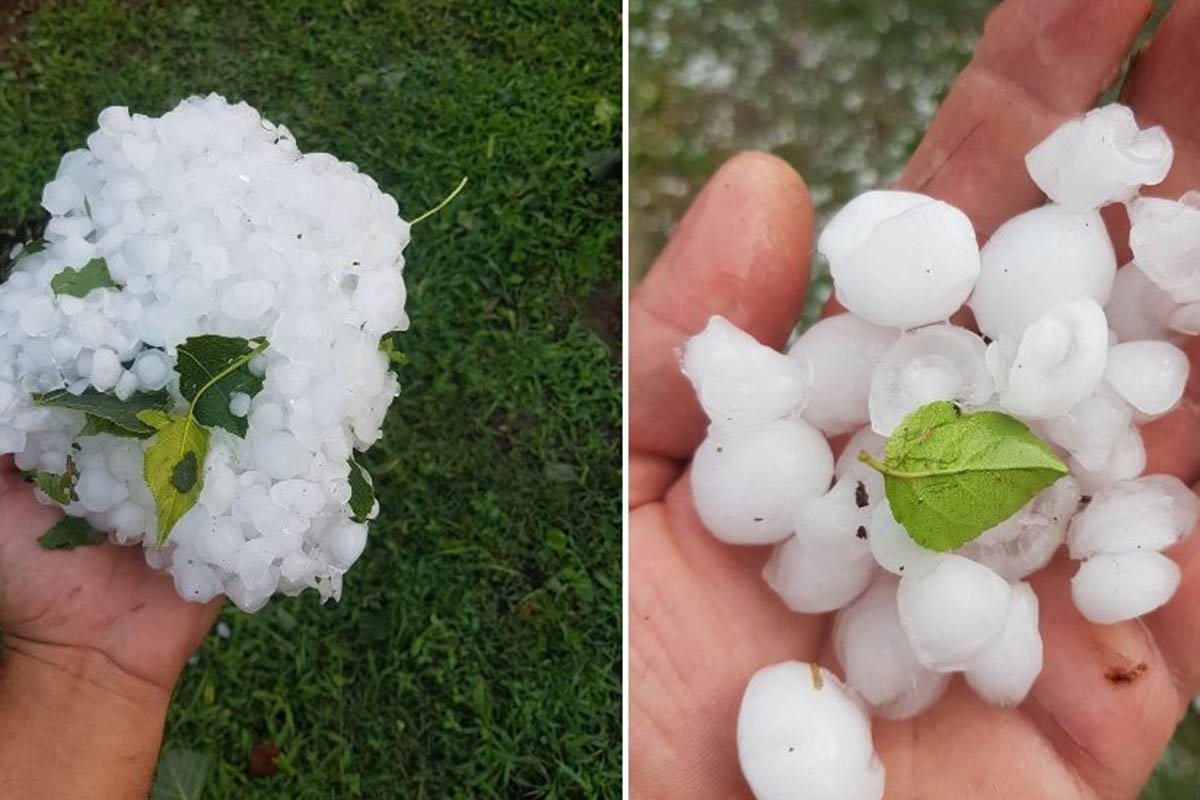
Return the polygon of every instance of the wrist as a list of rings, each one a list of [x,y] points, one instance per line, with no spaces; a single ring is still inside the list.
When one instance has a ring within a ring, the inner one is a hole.
[[[7,637],[0,658],[0,731],[7,732],[0,740],[0,796],[30,798],[143,798],[147,795],[161,740],[170,694],[160,686],[126,672],[100,651]]]

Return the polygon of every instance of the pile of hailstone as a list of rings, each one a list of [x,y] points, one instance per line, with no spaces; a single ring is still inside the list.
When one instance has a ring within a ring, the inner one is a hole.
[[[1189,193],[1177,201],[1139,196],[1139,186],[1162,182],[1172,162],[1173,149],[1162,128],[1139,129],[1129,108],[1110,104],[1062,126],[1026,155],[1028,172],[1050,202],[1007,221],[980,250],[971,223],[958,209],[924,195],[874,190],[854,199],[832,219],[818,240],[846,312],[817,322],[781,355],[717,316],[687,345],[682,366],[712,424],[693,461],[691,479],[697,511],[712,535],[731,544],[776,544],[762,577],[791,609],[804,613],[836,612],[832,638],[842,678],[814,665],[791,662],[764,669],[749,682],[737,726],[742,769],[759,800],[810,798],[879,798],[885,774],[872,746],[868,713],[896,720],[920,714],[938,700],[955,672],[991,705],[1012,706],[1023,700],[1043,666],[1037,597],[1025,579],[1046,565],[1063,544],[1080,565],[1070,585],[1075,606],[1085,619],[1104,625],[1138,617],[1168,602],[1180,581],[1180,569],[1163,552],[1190,532],[1200,514],[1200,501],[1174,476],[1141,474],[1147,462],[1138,426],[1170,411],[1182,397],[1189,362],[1174,341],[1200,331],[1200,194]],[[1011,516],[954,550],[927,549],[895,518],[883,476],[863,460],[884,460],[888,438],[911,414],[936,401],[951,401],[962,414],[995,410],[1022,422],[1064,473]],[[1099,209],[1114,202],[1128,205],[1133,262],[1119,269]],[[979,331],[947,321],[966,304]],[[828,439],[850,435],[836,460]]]
[[[42,542],[48,546],[73,546],[107,538],[121,544],[144,544],[146,561],[171,573],[180,596],[201,603],[223,593],[246,612],[260,609],[275,592],[294,594],[315,587],[323,599],[340,596],[342,577],[364,550],[368,520],[378,512],[369,479],[354,457],[375,442],[399,383],[389,369],[390,331],[407,328],[402,252],[410,236],[396,202],[353,165],[321,153],[301,154],[290,132],[263,119],[252,107],[211,95],[187,99],[158,119],[107,107],[83,149],[66,153],[41,202],[51,216],[42,239],[15,251],[10,277],[0,287],[0,454],[14,454],[16,466],[36,484],[39,500],[60,506],[67,516]]]

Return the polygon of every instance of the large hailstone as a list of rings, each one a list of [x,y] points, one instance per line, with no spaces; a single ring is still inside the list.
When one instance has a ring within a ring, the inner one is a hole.
[[[1143,414],[1159,416],[1174,407],[1182,396],[1189,369],[1187,354],[1169,342],[1148,340],[1118,343],[1109,350],[1104,373],[1105,379],[1118,395]]]
[[[1038,431],[1052,442],[1066,450],[1075,461],[1084,468],[1097,471],[1102,470],[1109,464],[1131,429],[1133,416],[1130,408],[1112,389],[1103,383],[1097,391],[1080,401],[1065,414],[1042,421]]]
[[[871,425],[875,432],[887,436],[908,416],[920,407],[937,400],[950,400],[961,406],[971,407],[983,405],[992,397],[994,385],[985,361],[986,346],[979,337],[964,329],[950,324],[939,324],[904,333],[884,355],[871,380],[869,398]]]
[[[1168,293],[1178,303],[1191,303],[1200,301],[1200,193],[1190,190],[1177,201],[1150,197],[1138,197],[1128,204],[1130,224],[1129,245],[1138,266],[1152,282]]]
[[[1015,706],[1024,700],[1042,668],[1043,658],[1043,644],[1038,627],[1039,605],[1037,597],[1028,583],[1021,582],[1012,586],[1012,596],[1002,631],[970,662],[965,671],[966,681],[982,699],[994,706]]]
[[[743,432],[730,432],[712,428],[694,456],[691,471],[691,482],[696,508],[701,520],[715,537],[733,544],[763,544],[781,541],[792,533],[793,520],[802,503],[827,491],[833,473],[833,456],[828,444],[819,431],[801,419],[783,419]]]
[[[378,440],[385,413],[400,387],[379,347],[382,334],[407,327],[402,255],[410,234],[394,200],[354,166],[326,154],[302,154],[287,129],[264,120],[252,107],[213,96],[188,98],[158,119],[116,107],[104,109],[85,149],[66,153],[41,199],[51,218],[45,230],[46,250],[21,256],[0,293],[0,453],[12,453],[19,468],[59,474],[75,464],[77,500],[65,504],[64,513],[82,518],[120,544],[144,544],[146,561],[171,573],[181,597],[202,603],[222,592],[246,612],[261,608],[276,591],[291,595],[313,587],[325,598],[340,596],[343,575],[364,551],[367,528],[348,507],[353,481],[351,456]],[[157,508],[142,472],[146,449],[155,441],[87,432],[83,412],[31,405],[32,393],[99,391],[124,401],[140,393],[166,389],[172,413],[185,410],[176,365],[181,343],[196,335],[267,339],[268,346],[247,368],[265,381],[260,392],[231,394],[227,411],[248,426],[244,436],[213,426],[198,500],[175,524],[165,545],[156,549]],[[92,262],[103,264],[111,283],[76,297],[51,287],[52,280]]]
[[[1169,294],[1149,279],[1135,263],[1131,262],[1118,270],[1108,301],[1104,308],[1109,326],[1121,342],[1152,339],[1163,340],[1169,338],[1172,329],[1177,329],[1169,322],[1180,307]],[[1191,314],[1182,314],[1175,322],[1186,326],[1190,320]],[[1200,316],[1194,330],[1179,329],[1187,333],[1200,333]]]
[[[1100,624],[1110,624],[1138,617],[1148,613],[1168,602],[1179,585],[1181,574],[1179,567],[1168,557],[1152,550],[1132,550],[1114,555],[1097,555],[1082,562],[1078,571],[1071,581],[1072,598],[1077,609],[1089,621]]]
[[[868,539],[870,551],[877,564],[885,570],[901,577],[922,575],[931,571],[938,565],[941,554],[917,543],[893,516],[888,500],[884,499],[876,505],[870,521]]]
[[[703,331],[688,341],[683,358],[683,370],[692,382],[702,407],[714,425],[732,430],[748,428],[802,411],[809,400],[813,369],[806,360],[788,357],[764,345],[720,316],[713,316]]]
[[[1067,121],[1026,154],[1025,163],[1030,176],[1051,201],[1076,210],[1086,210],[1131,199],[1141,185],[1156,185],[1166,177],[1173,159],[1173,147],[1163,128],[1157,125],[1140,131],[1130,108],[1116,103],[1089,111],[1084,117]]]
[[[872,324],[850,313],[843,313],[820,320],[803,333],[790,347],[788,355],[812,366],[812,390],[804,417],[828,435],[842,434],[862,425],[869,420],[868,395],[872,376],[880,359],[898,336],[898,331]]]
[[[970,220],[955,207],[922,194],[898,191],[870,191],[856,197],[832,218],[819,237],[818,250],[828,259],[838,301],[852,312],[879,326],[909,328],[947,319],[968,299],[980,271],[980,255]]]
[[[778,545],[763,570],[763,578],[791,610],[801,613],[824,613],[841,608],[858,596],[868,585],[875,570],[875,563],[864,541],[855,546],[842,547],[814,545],[799,534]]]
[[[741,769],[757,800],[878,800],[883,797],[885,770],[873,748],[869,717],[856,696],[834,674],[816,665],[791,661],[763,668],[752,677],[743,696],[737,723],[737,745]]]
[[[1149,475],[1140,478],[1115,482],[1096,494],[1085,509],[1071,519],[1068,540],[1069,553],[1073,559],[1086,559],[1098,555],[1116,555],[1133,550],[1166,550],[1190,532],[1200,518],[1200,499],[1177,477],[1166,475]]]
[[[1026,327],[1054,307],[1088,297],[1102,305],[1107,302],[1116,274],[1115,254],[1103,221],[1097,211],[1073,211],[1053,203],[1018,215],[1002,225],[981,250],[982,269],[969,303],[980,331],[993,339],[1005,336],[1017,340]]]

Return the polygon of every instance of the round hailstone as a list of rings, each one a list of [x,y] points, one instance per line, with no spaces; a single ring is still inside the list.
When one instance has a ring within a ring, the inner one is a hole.
[[[860,428],[846,443],[835,461],[834,473],[836,478],[841,479],[848,471],[856,471],[865,466],[859,459],[859,453],[866,452],[881,462],[884,458],[887,438],[875,433],[869,426]],[[869,473],[877,476],[882,486],[882,476],[874,470],[868,468]],[[872,495],[872,502],[876,498]]]
[[[1188,374],[1189,362],[1183,351],[1168,342],[1147,340],[1125,342],[1113,346],[1108,353],[1104,374],[1106,382],[1125,400],[1142,413],[1153,415],[1163,414],[1173,408],[1182,396]]]
[[[1154,284],[1136,264],[1132,262],[1118,270],[1105,311],[1108,324],[1121,342],[1150,339],[1163,340],[1169,338],[1172,329],[1177,329],[1172,322],[1176,314],[1181,312],[1178,322],[1186,325],[1192,314],[1182,311],[1189,306],[1180,308],[1168,293]],[[1200,333],[1200,314],[1196,314],[1196,330],[1178,329],[1186,333]]]
[[[1179,567],[1168,557],[1152,550],[1135,550],[1115,555],[1099,555],[1082,562],[1079,569],[1071,581],[1072,598],[1077,609],[1089,621],[1099,624],[1110,624],[1138,617],[1160,607],[1170,600],[1179,584],[1181,576]]]
[[[868,585],[876,568],[870,552],[862,541],[857,548],[815,546],[798,536],[793,536],[777,546],[762,572],[764,580],[780,597],[791,610],[801,613],[825,613],[841,608],[858,596]]]
[[[742,700],[737,722],[737,745],[741,769],[757,800],[879,800],[883,795],[885,770],[872,745],[869,717],[856,697],[834,674],[816,665],[791,661],[760,669],[750,680]]]
[[[1070,555],[1075,559],[1087,559],[1097,555],[1115,555],[1132,550],[1163,550],[1170,547],[1191,531],[1200,517],[1200,500],[1180,479],[1167,475],[1153,475],[1113,483],[1095,495],[1087,507],[1072,519],[1067,541]]]
[[[974,292],[968,302],[981,332],[995,340],[1003,336],[1018,340],[1025,328],[1054,307],[1088,297],[1102,305],[1107,302],[1116,275],[1116,260],[1107,231],[1098,211],[1074,211],[1051,204],[1018,215],[1001,226],[981,250],[982,269]]]
[[[703,331],[688,341],[683,358],[683,370],[692,382],[702,407],[714,425],[732,430],[749,428],[764,422],[785,417],[803,410],[808,401],[812,382],[812,367],[803,359],[791,358],[763,345],[722,317],[713,315]]]
[[[763,544],[781,541],[792,533],[793,518],[804,501],[827,491],[831,482],[833,458],[828,445],[821,433],[801,419],[773,421],[748,432],[730,433],[712,429],[697,451],[692,463],[691,481],[696,508],[702,522],[718,539],[734,544]]]
[[[1026,154],[1025,164],[1032,179],[1051,201],[1072,209],[1085,210],[1131,199],[1141,185],[1156,185],[1165,178],[1173,160],[1173,147],[1161,125],[1139,130],[1131,108],[1118,104],[1111,104],[1089,111],[1085,116],[1067,121]]]
[[[997,357],[989,360],[1002,409],[1026,419],[1045,419],[1065,415],[1078,403],[1093,392],[1103,378],[1108,348],[1108,330],[1102,309],[1092,298],[1084,298],[1052,308],[1026,327],[1013,354],[1010,343],[994,342],[989,348]]]
[[[1039,427],[1047,439],[1063,448],[1083,467],[1094,470],[1103,470],[1113,457],[1117,447],[1126,435],[1132,424],[1132,414],[1128,405],[1115,394],[1105,383],[1096,392],[1078,403],[1067,414],[1043,421]]]
[[[929,668],[944,672],[964,670],[1003,629],[1012,593],[1010,584],[990,569],[969,559],[951,554],[941,554],[933,569],[916,575],[905,575],[901,580],[897,596],[901,623],[920,662]]]
[[[818,239],[818,249],[828,260],[837,298],[848,310],[879,326],[909,328],[947,319],[968,299],[980,271],[979,253],[971,221],[955,207],[924,195],[897,191],[870,191],[856,197],[832,218]]]
[[[870,550],[876,562],[884,569],[901,577],[922,575],[934,569],[938,564],[943,554],[925,548],[912,539],[904,527],[894,519],[888,502],[885,497],[876,505],[868,530],[868,539]]]
[[[805,500],[796,514],[794,526],[797,536],[809,546],[866,552],[866,527],[869,523],[875,501],[884,499],[884,489],[881,475],[860,462],[859,468],[839,478],[828,492]]]
[[[898,578],[881,572],[860,597],[837,614],[833,630],[834,650],[846,676],[846,682],[860,694],[876,714],[891,719],[904,719],[918,715],[935,703],[948,685],[950,675],[929,669],[920,663],[901,625],[896,599]]]
[[[1078,482],[1066,475],[1037,495],[1018,512],[957,550],[956,554],[969,558],[986,566],[1008,581],[1017,581],[1046,566],[1066,539],[1068,526],[1077,508],[1081,496]]]
[[[1015,706],[1023,701],[1041,670],[1043,661],[1043,644],[1038,627],[1038,598],[1028,583],[1021,582],[1012,586],[1012,595],[1003,629],[968,666],[965,672],[966,681],[985,702],[995,706]]]
[[[994,384],[985,362],[986,346],[980,338],[969,331],[951,324],[939,324],[903,333],[881,360],[871,381],[869,399],[871,426],[879,434],[887,436],[911,413],[927,403],[937,400],[949,400],[966,407],[982,405],[992,398]]]
[[[1200,334],[1200,302],[1184,304],[1174,308],[1166,317],[1168,330],[1191,336]]]
[[[844,433],[864,424],[869,420],[868,397],[871,378],[882,356],[897,338],[897,331],[872,324],[850,313],[843,313],[820,320],[803,333],[790,347],[788,355],[811,364],[813,380],[811,395],[803,416],[829,436]]]
[[[1130,425],[1121,435],[1114,445],[1110,459],[1101,470],[1088,470],[1073,457],[1067,462],[1071,473],[1079,482],[1081,492],[1086,495],[1095,495],[1114,482],[1135,478],[1143,473],[1146,465],[1146,453],[1143,440],[1137,427]]]
[[[1148,197],[1138,197],[1128,204],[1130,223],[1129,245],[1136,263],[1151,281],[1164,290],[1178,303],[1190,303],[1200,301],[1200,193],[1192,191],[1182,196],[1179,201]]]

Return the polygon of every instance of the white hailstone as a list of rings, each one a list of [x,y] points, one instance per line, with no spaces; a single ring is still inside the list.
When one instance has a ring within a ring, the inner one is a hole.
[[[1184,304],[1173,308],[1165,317],[1167,322],[1166,326],[1169,330],[1191,336],[1200,334],[1200,302]]]
[[[831,219],[819,237],[818,249],[828,260],[837,298],[848,310],[879,326],[908,328],[948,319],[969,296],[980,272],[980,255],[971,221],[960,210],[948,204],[920,194],[896,191],[871,191],[854,198]]]
[[[1061,416],[1094,391],[1103,378],[1108,348],[1108,331],[1103,311],[1094,299],[1086,297],[1050,309],[1026,327],[1014,352],[1009,345],[996,342],[989,348],[998,358],[989,361],[1002,409],[1026,419],[1044,419]]]
[[[250,410],[252,399],[248,394],[240,392],[234,392],[230,394],[229,405],[229,410],[232,415],[236,417],[246,417]]]
[[[42,206],[53,215],[62,216],[77,208],[81,208],[83,204],[83,193],[79,186],[70,178],[65,176],[54,179],[44,187],[42,198]]]
[[[272,308],[276,293],[274,284],[264,280],[249,280],[238,282],[232,285],[221,294],[220,307],[223,313],[236,320],[254,320],[260,318]]]
[[[1103,383],[1098,390],[1078,403],[1066,414],[1043,421],[1039,427],[1044,436],[1064,449],[1084,468],[1095,470],[1103,470],[1113,457],[1116,449],[1126,435],[1132,423],[1132,414],[1129,406]]]
[[[1141,185],[1156,185],[1165,178],[1173,160],[1173,147],[1161,125],[1140,131],[1131,109],[1118,103],[1090,110],[1085,116],[1064,123],[1025,155],[1025,164],[1032,179],[1051,201],[1074,209],[1085,210],[1131,199]]]
[[[1103,221],[1097,211],[1074,211],[1052,204],[1017,215],[1001,226],[981,250],[982,269],[974,292],[968,302],[981,332],[996,340],[1003,335],[1018,340],[1026,327],[1055,307],[1088,297],[1102,305],[1107,302],[1116,274],[1115,254]]]
[[[688,340],[683,357],[683,370],[692,382],[702,407],[715,426],[732,429],[743,429],[801,412],[807,404],[812,383],[812,366],[802,359],[791,358],[759,343],[754,338],[720,316],[713,316],[702,332]]]
[[[790,347],[788,356],[808,362],[812,369],[812,387],[804,417],[828,435],[842,434],[869,421],[868,395],[872,376],[882,356],[897,338],[898,331],[872,324],[850,313],[843,313],[820,320],[803,333]]]
[[[840,479],[848,472],[865,466],[859,459],[859,453],[866,452],[881,462],[884,458],[887,439],[866,426],[855,432],[845,444],[835,463],[834,473],[836,478]],[[882,483],[882,477],[874,469],[869,469],[869,473],[875,475]],[[871,499],[873,503],[876,498],[873,494]]]
[[[115,352],[103,347],[95,352],[92,359],[90,380],[95,389],[102,392],[108,391],[114,388],[120,379],[122,372],[122,366],[120,360]]]
[[[942,554],[924,547],[914,541],[903,526],[895,520],[888,502],[885,498],[878,502],[874,510],[868,530],[869,548],[876,562],[884,569],[901,577],[922,575],[934,569],[940,561]]]
[[[1109,349],[1104,374],[1106,382],[1124,399],[1140,412],[1153,415],[1162,414],[1174,407],[1182,395],[1187,378],[1189,366],[1186,354],[1175,345],[1162,341],[1145,340],[1120,343]]]
[[[950,675],[929,669],[920,663],[901,625],[896,599],[898,579],[886,573],[879,573],[868,589],[852,603],[837,614],[832,634],[834,650],[846,676],[846,683],[856,690],[876,714],[891,719],[904,719],[918,715],[935,703],[948,685]]]
[[[828,492],[804,500],[795,516],[794,527],[797,536],[809,545],[845,550],[866,551],[867,530],[875,502],[885,500],[883,480],[881,474],[860,462],[852,471],[845,473]]]
[[[1082,562],[1079,569],[1071,581],[1071,592],[1075,606],[1086,619],[1097,624],[1110,624],[1138,617],[1160,607],[1170,600],[1179,584],[1181,576],[1179,567],[1168,557],[1152,550],[1134,550],[1115,555],[1097,555]]]
[[[1069,476],[1065,476],[1037,495],[1015,514],[958,549],[956,553],[985,565],[1006,580],[1017,581],[1046,566],[1066,539],[1068,526],[1078,506],[1081,495],[1078,482]]]
[[[696,508],[702,522],[718,539],[735,544],[760,544],[778,542],[792,533],[793,520],[802,502],[828,490],[832,474],[833,458],[827,442],[815,428],[798,418],[767,423],[750,431],[729,434],[713,428],[697,451],[692,463],[691,482]]]
[[[978,336],[962,328],[942,323],[903,333],[882,358],[870,384],[869,402],[871,425],[876,432],[887,437],[910,413],[935,400],[950,400],[960,405],[970,407],[982,405],[992,398],[994,388],[993,380],[985,362],[986,346]]]
[[[1200,193],[1188,192],[1177,201],[1159,198],[1139,197],[1128,204],[1130,223],[1129,245],[1136,263],[1151,281],[1166,292],[1178,303],[1200,302]]]
[[[1028,583],[1021,582],[1012,586],[1012,596],[1002,631],[970,662],[965,671],[966,681],[983,700],[994,706],[1015,706],[1024,700],[1041,670],[1043,661],[1043,644],[1038,627],[1039,607],[1038,598]]]
[[[1086,559],[1099,554],[1115,555],[1132,550],[1163,550],[1170,547],[1191,531],[1200,517],[1200,500],[1180,479],[1167,475],[1153,475],[1115,482],[1096,494],[1084,510],[1077,514],[1071,522],[1067,541],[1071,558]]]
[[[742,698],[737,725],[737,744],[740,767],[757,800],[878,800],[883,797],[885,770],[873,748],[869,717],[856,696],[834,674],[816,665],[791,661],[760,669],[751,679]]]
[[[801,613],[824,613],[841,608],[858,596],[868,585],[875,570],[875,563],[864,541],[858,548],[815,545],[800,536],[793,536],[777,546],[763,569],[763,578],[791,610]]]
[[[1185,310],[1190,306],[1179,307],[1169,294],[1152,282],[1136,264],[1132,262],[1118,270],[1109,299],[1104,309],[1109,327],[1114,331],[1120,341],[1127,341],[1169,338],[1172,328],[1187,333],[1200,333],[1200,315]],[[1195,317],[1195,330],[1190,331],[1185,328],[1178,328],[1169,321],[1175,320],[1178,313],[1178,323],[1186,325]]]
[[[1010,584],[990,569],[972,560],[952,554],[941,554],[932,570],[902,577],[897,596],[901,623],[921,663],[937,671],[958,671],[966,668],[1003,629],[1012,593]]]
[[[1086,468],[1073,457],[1067,462],[1071,473],[1079,482],[1082,493],[1086,495],[1094,495],[1115,482],[1137,477],[1142,473],[1146,465],[1146,453],[1143,440],[1137,427],[1132,425],[1126,428],[1114,445],[1108,462],[1101,469],[1093,470]]]

